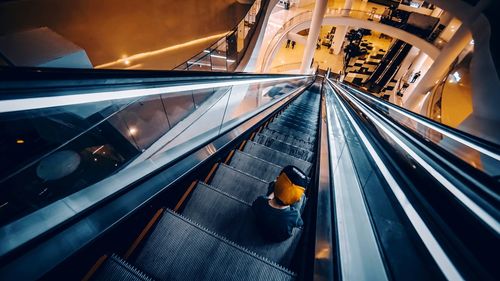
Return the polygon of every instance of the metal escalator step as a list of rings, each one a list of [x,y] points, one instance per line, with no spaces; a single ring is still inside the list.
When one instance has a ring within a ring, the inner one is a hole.
[[[293,145],[288,143],[282,142],[259,133],[255,135],[254,141],[258,143],[290,155],[295,157],[306,161],[311,162],[313,157],[313,152]]]
[[[224,164],[220,164],[210,184],[211,185],[241,200],[250,204],[259,196],[267,193],[268,187],[268,182],[258,178],[239,170]]]
[[[292,106],[286,109],[288,110],[286,111],[290,112],[294,112],[294,113],[303,115],[308,116],[314,116],[318,114],[320,112],[316,111],[310,110],[302,108],[296,107],[292,107]]]
[[[277,139],[278,137],[280,141],[289,142],[285,140],[292,138],[303,141],[303,142],[308,143],[313,143],[315,139],[315,135],[311,135],[295,130],[291,128],[280,126],[271,126],[273,127],[268,127],[261,131],[268,131],[272,136],[276,135]]]
[[[291,119],[284,117],[278,117],[272,121],[272,123],[289,125],[293,126],[300,127],[310,130],[312,130],[316,131],[317,125],[317,123],[313,122],[304,122],[299,119]]]
[[[282,142],[288,143],[300,148],[307,150],[313,151],[314,147],[314,142],[307,142],[303,140],[295,138],[291,135],[288,135],[273,131],[271,130],[265,129],[260,132],[260,133],[267,136],[267,137],[275,139]]]
[[[233,156],[229,165],[234,168],[259,178],[267,182],[274,181],[281,171],[283,167],[264,160],[238,150],[236,150]]]
[[[295,274],[283,267],[244,248],[226,239],[190,220],[171,211],[167,210],[156,226],[150,236],[145,242],[134,263],[141,268],[149,275],[158,280],[240,280],[295,280]]]
[[[121,280],[142,281],[152,281],[153,279],[135,267],[131,265],[116,255],[114,253],[111,257],[107,258],[92,277],[92,280],[123,281]]]
[[[294,137],[279,134],[273,131],[264,129],[259,134],[266,136],[268,138],[274,139],[274,140],[290,144],[296,147],[313,152],[314,150],[314,142],[309,143],[304,141],[300,139],[292,138]]]
[[[316,124],[318,119],[318,116],[314,115],[307,115],[296,112],[291,112],[293,111],[288,112],[286,111],[279,116],[282,117],[288,118],[294,120],[302,120],[308,122],[312,122],[310,123]]]
[[[266,240],[262,235],[259,230],[250,204],[242,201],[216,188],[200,182],[196,187],[190,199],[183,210],[182,215],[202,225],[208,229],[274,262],[281,264],[282,266],[289,267],[294,253],[300,239],[301,231],[299,228],[294,229],[293,236],[286,240],[278,243]]]
[[[273,122],[268,125],[268,129],[269,128],[273,130],[278,130],[282,129],[287,128],[298,133],[305,135],[315,136],[316,134],[316,130],[314,130],[299,126],[290,123],[280,122]],[[272,128],[277,128],[275,129]]]
[[[247,153],[255,156],[283,167],[289,165],[293,165],[297,167],[303,171],[307,175],[309,174],[312,164],[308,162],[303,160],[265,146],[249,140],[245,146],[243,151]]]
[[[294,124],[312,129],[315,129],[317,126],[317,122],[315,121],[307,121],[302,119],[296,118],[292,118],[285,116],[279,116],[273,120],[273,124],[275,122],[282,122]]]

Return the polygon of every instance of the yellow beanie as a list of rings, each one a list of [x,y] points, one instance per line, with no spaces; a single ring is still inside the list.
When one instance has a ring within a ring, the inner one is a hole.
[[[278,177],[275,184],[274,191],[275,195],[282,203],[286,205],[290,205],[300,200],[300,199],[304,193],[305,189],[304,187],[292,183],[292,182],[289,178],[286,173],[281,173]]]

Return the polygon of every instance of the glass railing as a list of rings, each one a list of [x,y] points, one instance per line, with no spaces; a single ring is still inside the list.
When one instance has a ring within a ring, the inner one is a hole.
[[[0,225],[3,225],[96,183],[125,168],[161,153],[181,148],[183,153],[228,130],[306,84],[311,77],[299,76],[257,76],[252,78],[228,77],[217,78],[204,77],[199,81],[180,80],[175,85],[147,86],[139,84],[132,89],[110,89],[102,85],[83,93],[66,86],[64,90],[65,95],[57,95],[0,101],[0,154]]]
[[[174,70],[207,71],[221,71],[234,72],[242,59],[249,45],[251,39],[256,30],[257,24],[265,11],[262,8],[266,6],[269,0],[256,0],[242,21],[240,21],[236,27],[215,43],[190,59],[174,68]]]
[[[409,129],[421,137],[434,144],[489,176],[496,179],[500,179],[500,149],[498,145],[489,142],[467,134],[416,114],[405,109],[362,92],[349,86],[343,85],[352,97],[361,100],[369,106],[388,117],[396,123]]]

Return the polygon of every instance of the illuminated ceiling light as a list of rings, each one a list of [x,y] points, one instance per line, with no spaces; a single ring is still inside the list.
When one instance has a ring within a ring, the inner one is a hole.
[[[461,79],[461,77],[459,73],[458,72],[454,72],[453,75],[453,76],[455,80],[455,82],[459,82]]]
[[[135,135],[137,133],[137,129],[135,127],[131,127],[129,130],[129,132],[131,135]]]
[[[124,61],[125,66],[126,65],[130,65],[130,60],[126,59]]]
[[[142,59],[172,51],[199,44],[217,39],[219,39],[227,34],[227,32],[222,33],[206,37],[200,38],[190,41],[175,45],[151,51],[136,54],[128,56],[122,56],[122,58],[116,60],[111,62],[95,66],[95,68],[105,68],[113,66],[119,64],[124,63],[124,60],[131,60],[129,61],[135,60]]]
[[[26,142],[22,139],[17,139],[16,142],[18,144],[23,144]]]

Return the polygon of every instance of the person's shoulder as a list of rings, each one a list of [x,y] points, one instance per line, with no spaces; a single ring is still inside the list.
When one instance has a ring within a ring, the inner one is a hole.
[[[267,202],[268,200],[268,198],[267,197],[262,195],[263,196],[260,196],[253,201],[252,206],[258,206],[263,204]]]

